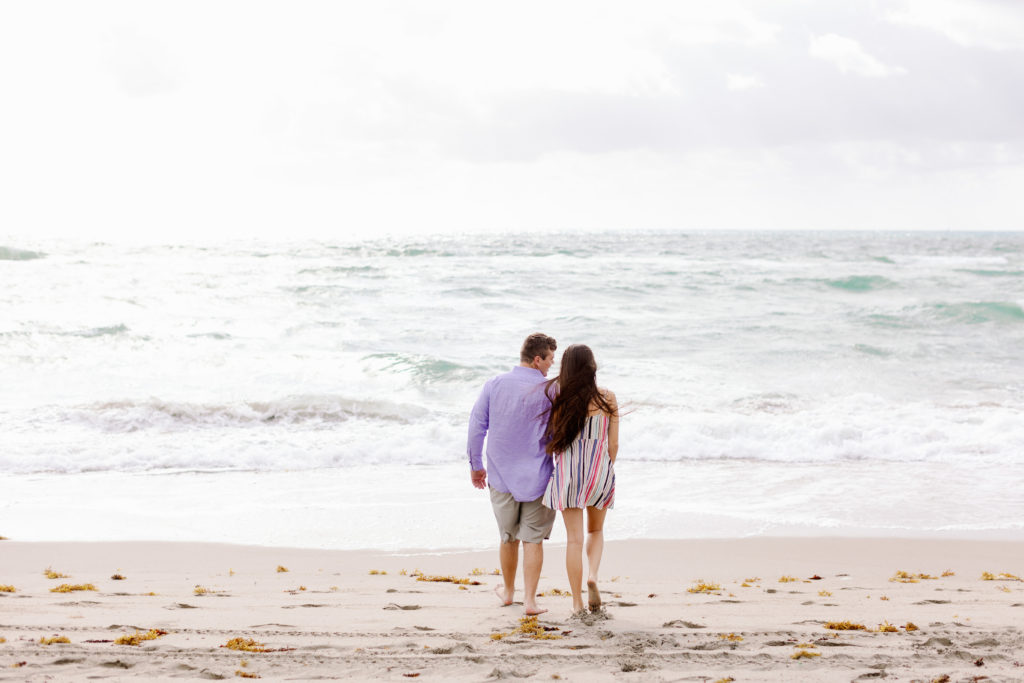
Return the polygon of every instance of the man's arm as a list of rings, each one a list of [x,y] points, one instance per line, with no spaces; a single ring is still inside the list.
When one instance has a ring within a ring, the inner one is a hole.
[[[467,453],[471,470],[471,481],[475,488],[486,489],[486,471],[483,465],[483,449],[485,437],[489,426],[489,409],[490,381],[484,387],[474,405],[470,415],[468,431],[467,448]]]

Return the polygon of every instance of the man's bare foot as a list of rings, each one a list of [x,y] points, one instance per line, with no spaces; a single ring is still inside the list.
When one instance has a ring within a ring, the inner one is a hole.
[[[588,606],[591,611],[595,611],[600,610],[602,604],[600,594],[596,582],[592,580],[588,580],[587,584],[588,594]]]
[[[542,614],[547,612],[548,610],[544,608],[540,608],[535,605],[525,607],[525,614],[528,616],[534,616]]]
[[[494,591],[501,601],[503,606],[509,606],[513,604],[513,596],[514,590],[508,591],[502,583],[495,586]]]

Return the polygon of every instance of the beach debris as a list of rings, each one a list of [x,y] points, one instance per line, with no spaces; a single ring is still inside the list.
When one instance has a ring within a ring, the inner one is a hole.
[[[893,577],[888,578],[890,582],[907,583],[917,583],[921,580],[936,580],[938,577],[922,573],[915,574],[901,570],[897,570]]]
[[[229,568],[228,576],[233,576],[237,573],[232,569],[234,568]]]
[[[744,583],[748,583],[753,584],[757,583],[761,581],[761,577],[751,577],[753,578],[748,578],[744,579]]]
[[[696,584],[687,590],[688,593],[693,593],[695,594],[700,593],[720,595],[721,587],[719,584],[712,582],[706,582],[703,580],[698,580]]]
[[[49,579],[71,578],[70,576],[63,573],[58,572],[54,570],[50,567],[47,567],[43,572],[44,576]]]
[[[399,575],[402,576],[407,576],[408,574],[407,570],[403,568],[399,571]]]
[[[899,628],[891,624],[887,620],[883,623],[878,625],[877,632],[899,632]]]
[[[903,627],[907,632],[911,632],[919,630],[919,627],[912,622],[908,621]]]
[[[705,625],[693,622],[678,619],[663,623],[662,627],[665,628],[673,627],[678,628],[684,628],[699,629],[706,628]]]
[[[126,577],[118,573],[114,573],[110,578],[112,580],[118,580],[116,581],[126,580]]]
[[[984,666],[984,662],[983,658],[978,658],[978,659],[974,661],[974,666],[979,667]]]
[[[6,643],[6,638],[2,637],[0,637],[0,644]]]
[[[367,573],[370,575],[387,575],[387,571],[384,570],[372,569]]]
[[[50,592],[61,593],[65,593],[79,591],[97,591],[97,588],[93,584],[89,583],[87,584],[61,584],[54,588],[50,588]]]
[[[826,590],[820,590],[818,593],[819,596],[824,597],[831,597],[832,593]]]
[[[883,595],[879,597],[879,600],[884,601],[889,601],[889,599],[887,596]]]
[[[822,656],[819,652],[813,652],[806,649],[801,648],[791,655],[791,659],[797,660],[802,659],[809,659]]]
[[[408,673],[402,673],[403,677],[413,678],[418,677],[421,675],[419,672],[410,672]]]
[[[654,598],[658,596],[654,593],[648,594],[647,598]]]
[[[23,667],[27,665],[27,661],[23,661],[19,662],[16,662],[11,665],[11,668],[18,668]]]
[[[203,586],[196,584],[193,591],[196,596],[212,594],[216,592]]]
[[[149,596],[155,596],[159,595],[155,592],[151,591],[146,593],[145,593],[142,595]]]
[[[1019,576],[1003,572],[996,575],[987,571],[982,573],[981,580],[990,581],[1023,581]]]
[[[9,538],[4,536],[0,536],[0,541],[4,541],[9,540]]]
[[[271,652],[272,650],[265,647],[265,644],[258,642],[252,639],[248,639],[240,637],[230,639],[226,644],[219,646],[221,647],[237,651],[256,652]]]
[[[822,577],[816,574],[814,575],[807,580],[822,580]]]
[[[865,625],[849,621],[843,621],[839,622],[835,621],[825,622],[824,628],[831,630],[867,630]]]
[[[239,669],[234,672],[236,677],[240,677],[250,679],[257,679],[262,677],[258,674],[253,672],[246,672]]]
[[[731,642],[739,642],[743,641],[743,637],[731,632],[727,634],[719,634],[719,638]]]
[[[44,645],[59,644],[70,644],[71,640],[64,636],[56,636],[51,638],[41,637],[39,642]]]
[[[482,585],[480,581],[456,577],[455,576],[427,575],[420,573],[415,580],[426,582],[445,582],[462,585]]]
[[[168,634],[168,632],[160,629],[149,629],[145,634],[138,631],[130,635],[123,635],[117,638],[114,643],[120,645],[138,646],[144,641],[153,640]]]
[[[16,593],[16,588],[12,585],[8,585],[0,584],[0,592],[12,593]]]
[[[535,615],[521,618],[519,626],[514,630],[510,632],[504,632],[491,634],[491,640],[498,641],[513,635],[522,635],[529,638],[537,640],[549,640],[562,639],[564,635],[554,634],[548,632],[559,630],[555,627],[546,627],[538,622],[538,617]]]
[[[946,577],[955,576],[955,572],[951,570],[947,569],[941,575],[942,577]]]
[[[571,597],[571,592],[562,590],[557,588],[553,588],[545,592],[539,593],[538,592],[537,597],[554,596],[566,596]]]
[[[932,679],[931,683],[947,683],[951,680],[949,675],[944,674]]]
[[[737,679],[735,679],[731,677],[727,677],[716,680],[714,683],[732,683]]]
[[[1009,593],[1012,592],[1010,588],[1006,586],[998,586],[997,589],[1003,592]]]
[[[778,580],[779,583],[783,583],[796,582],[800,580],[795,577],[787,575],[782,575]]]
[[[285,567],[281,565],[278,565],[276,569],[277,574],[278,573],[285,573],[289,571],[288,568]]]

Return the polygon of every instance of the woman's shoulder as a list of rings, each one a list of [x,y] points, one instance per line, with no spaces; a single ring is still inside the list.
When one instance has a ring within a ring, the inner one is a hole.
[[[598,390],[601,394],[604,399],[610,403],[614,405],[616,402],[616,397],[614,393],[609,388],[599,387]]]

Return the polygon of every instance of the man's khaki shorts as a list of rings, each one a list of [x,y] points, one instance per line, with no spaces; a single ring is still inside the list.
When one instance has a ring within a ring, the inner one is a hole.
[[[519,540],[529,543],[540,543],[549,537],[556,517],[556,512],[541,503],[543,496],[528,502],[516,501],[511,493],[500,492],[489,486],[492,507],[498,525],[502,543],[510,543]]]

